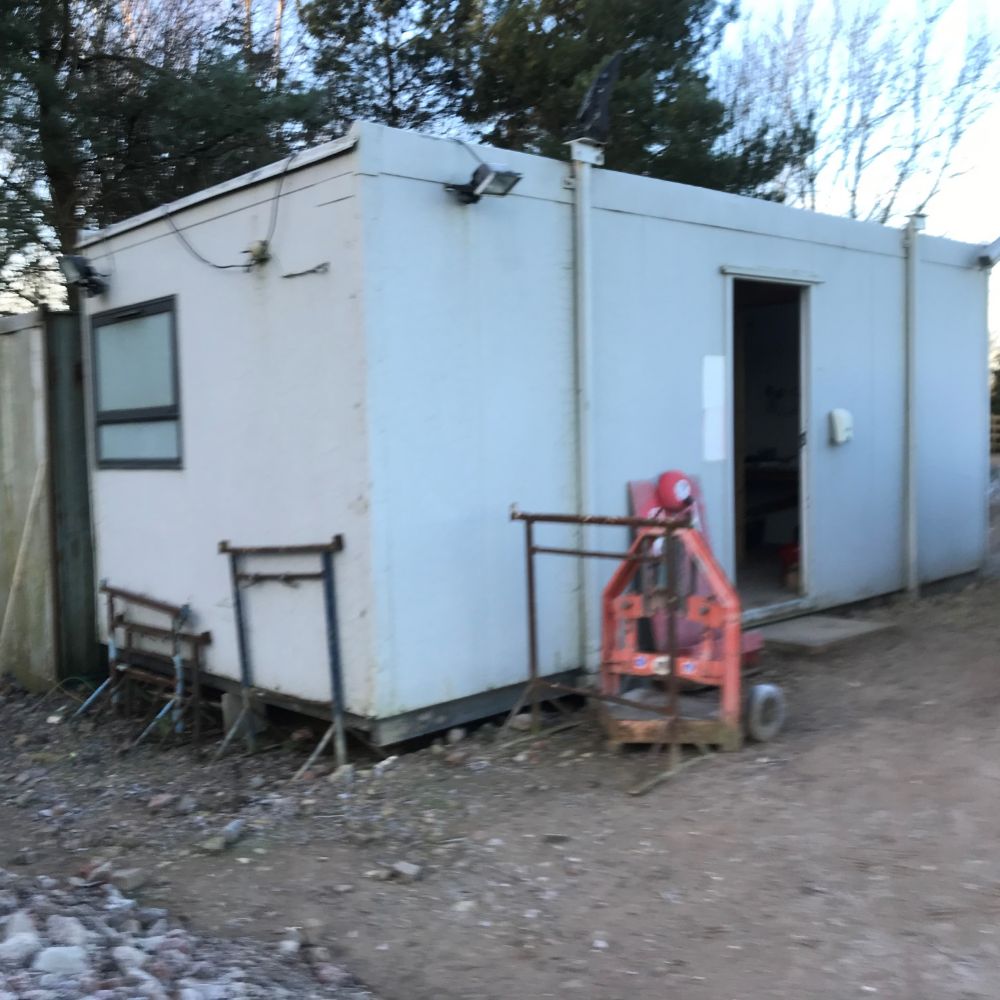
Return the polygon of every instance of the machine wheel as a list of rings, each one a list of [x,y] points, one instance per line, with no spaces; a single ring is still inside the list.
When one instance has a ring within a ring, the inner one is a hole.
[[[783,727],[786,716],[786,704],[782,689],[778,685],[762,683],[753,685],[749,688],[746,704],[745,717],[745,726],[747,737],[757,742],[766,742],[774,738]]]

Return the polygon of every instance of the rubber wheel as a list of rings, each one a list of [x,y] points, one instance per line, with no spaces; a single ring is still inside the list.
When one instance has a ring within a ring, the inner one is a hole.
[[[782,729],[786,716],[786,705],[782,688],[773,684],[755,684],[750,687],[747,698],[745,716],[745,726],[747,737],[757,742],[767,742],[774,738]]]

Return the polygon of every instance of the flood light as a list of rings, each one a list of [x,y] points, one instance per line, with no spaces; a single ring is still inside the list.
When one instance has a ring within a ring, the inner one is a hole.
[[[454,192],[463,204],[472,204],[478,202],[484,194],[500,196],[506,196],[522,178],[520,173],[495,164],[481,163],[475,168],[470,182],[460,185],[447,185],[448,190]]]
[[[85,257],[78,255],[66,255],[59,257],[59,266],[68,283],[83,289],[89,298],[100,294],[107,290],[108,284],[104,276],[99,274]]]
[[[978,257],[978,262],[981,267],[989,269],[993,268],[1000,260],[1000,238],[989,245],[983,247]]]

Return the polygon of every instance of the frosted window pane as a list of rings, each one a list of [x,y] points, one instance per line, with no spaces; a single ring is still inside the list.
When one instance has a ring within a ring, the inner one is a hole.
[[[171,333],[171,313],[165,312],[120,321],[96,328],[98,400],[101,411],[175,405]]]
[[[102,425],[98,428],[100,460],[105,461],[136,460],[177,460],[179,456],[179,430],[177,421],[152,421]]]

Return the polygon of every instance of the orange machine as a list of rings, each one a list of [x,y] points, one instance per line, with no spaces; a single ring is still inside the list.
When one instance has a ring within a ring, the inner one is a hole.
[[[780,730],[786,712],[780,687],[759,683],[742,692],[742,667],[753,660],[763,644],[758,633],[742,633],[740,598],[713,555],[705,533],[705,519],[696,482],[681,472],[667,472],[655,484],[631,484],[636,516],[648,519],[660,517],[684,525],[665,532],[652,527],[637,528],[631,547],[604,589],[602,611],[601,693],[606,696],[601,716],[611,743],[684,743],[739,748],[745,735],[760,740],[770,739]]]

